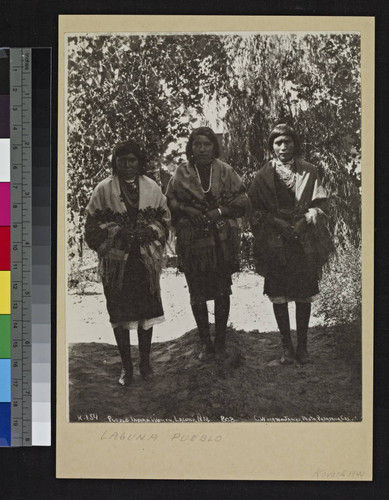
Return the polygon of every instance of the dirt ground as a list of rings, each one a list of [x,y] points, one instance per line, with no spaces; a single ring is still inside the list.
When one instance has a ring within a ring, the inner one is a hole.
[[[152,363],[155,375],[152,381],[146,382],[141,379],[138,369],[138,347],[131,347],[135,371],[132,386],[122,388],[118,383],[121,368],[120,359],[116,346],[102,342],[82,342],[69,344],[69,393],[70,421],[124,422],[217,421],[280,421],[296,419],[302,421],[361,420],[361,348],[360,329],[357,324],[331,327],[319,326],[310,327],[309,348],[313,363],[303,366],[297,364],[285,366],[279,364],[280,348],[279,334],[274,331],[265,332],[237,330],[229,327],[227,339],[227,358],[222,361],[199,361],[198,356],[199,344],[196,330],[192,329],[180,337],[169,341],[152,343]]]
[[[86,284],[83,294],[76,290],[70,290],[67,301],[66,325],[67,344],[83,342],[100,342],[116,345],[106,309],[105,300],[101,283],[91,281]],[[277,328],[273,312],[272,305],[267,296],[263,295],[263,278],[250,271],[246,271],[233,275],[233,281],[229,322],[230,326],[237,330],[265,332],[271,332]],[[153,342],[164,342],[178,338],[196,327],[195,321],[191,310],[188,290],[184,275],[171,268],[163,270],[161,278],[161,294],[165,317],[165,321],[154,328],[153,337]],[[324,320],[316,315],[314,307],[310,323],[311,326],[324,325]],[[291,326],[295,327],[294,304],[290,304]],[[210,321],[213,322],[213,302],[209,300]],[[137,341],[136,334],[132,334],[131,340],[135,345]]]

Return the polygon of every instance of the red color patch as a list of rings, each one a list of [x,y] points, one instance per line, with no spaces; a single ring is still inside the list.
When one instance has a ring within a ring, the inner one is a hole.
[[[0,229],[0,271],[10,270],[10,226],[2,226]]]

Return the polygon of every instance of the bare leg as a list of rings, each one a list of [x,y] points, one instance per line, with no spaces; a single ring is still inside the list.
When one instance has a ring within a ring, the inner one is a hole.
[[[119,327],[114,328],[114,334],[121,358],[122,364],[122,369],[120,378],[119,383],[124,386],[130,384],[132,380],[133,372],[133,368],[131,358],[131,351],[130,342],[129,331],[121,326],[117,326]]]
[[[273,308],[278,327],[280,332],[282,341],[283,349],[283,354],[281,358],[281,364],[292,364],[294,361],[294,351],[292,342],[291,337],[289,317],[288,304],[286,303],[279,304],[273,303]]]
[[[226,331],[227,325],[230,309],[230,295],[224,295],[215,299],[215,348],[216,352],[223,354],[225,351]]]
[[[202,351],[200,355],[201,358],[209,357],[214,351],[213,345],[210,337],[210,333],[207,303],[201,303],[199,304],[192,304],[192,309],[197,326],[201,342],[203,345]]]
[[[310,318],[311,310],[311,302],[296,302],[296,315],[297,337],[297,342],[296,357],[298,361],[302,364],[309,363],[310,359],[307,349],[307,341],[308,327]]]
[[[152,379],[152,370],[150,364],[150,359],[151,341],[152,337],[153,329],[152,327],[146,330],[141,327],[138,327],[138,335],[139,347],[140,361],[139,368],[142,378],[147,381]]]

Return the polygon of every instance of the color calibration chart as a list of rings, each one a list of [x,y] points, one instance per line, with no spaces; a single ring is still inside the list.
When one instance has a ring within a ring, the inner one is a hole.
[[[50,134],[51,112],[51,48],[0,48],[0,446],[51,445],[51,417],[50,413],[51,387],[51,247],[50,231],[51,207],[50,177],[51,161]]]

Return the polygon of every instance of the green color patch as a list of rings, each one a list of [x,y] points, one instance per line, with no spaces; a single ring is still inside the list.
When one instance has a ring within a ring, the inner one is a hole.
[[[0,358],[10,358],[10,315],[0,315]]]

